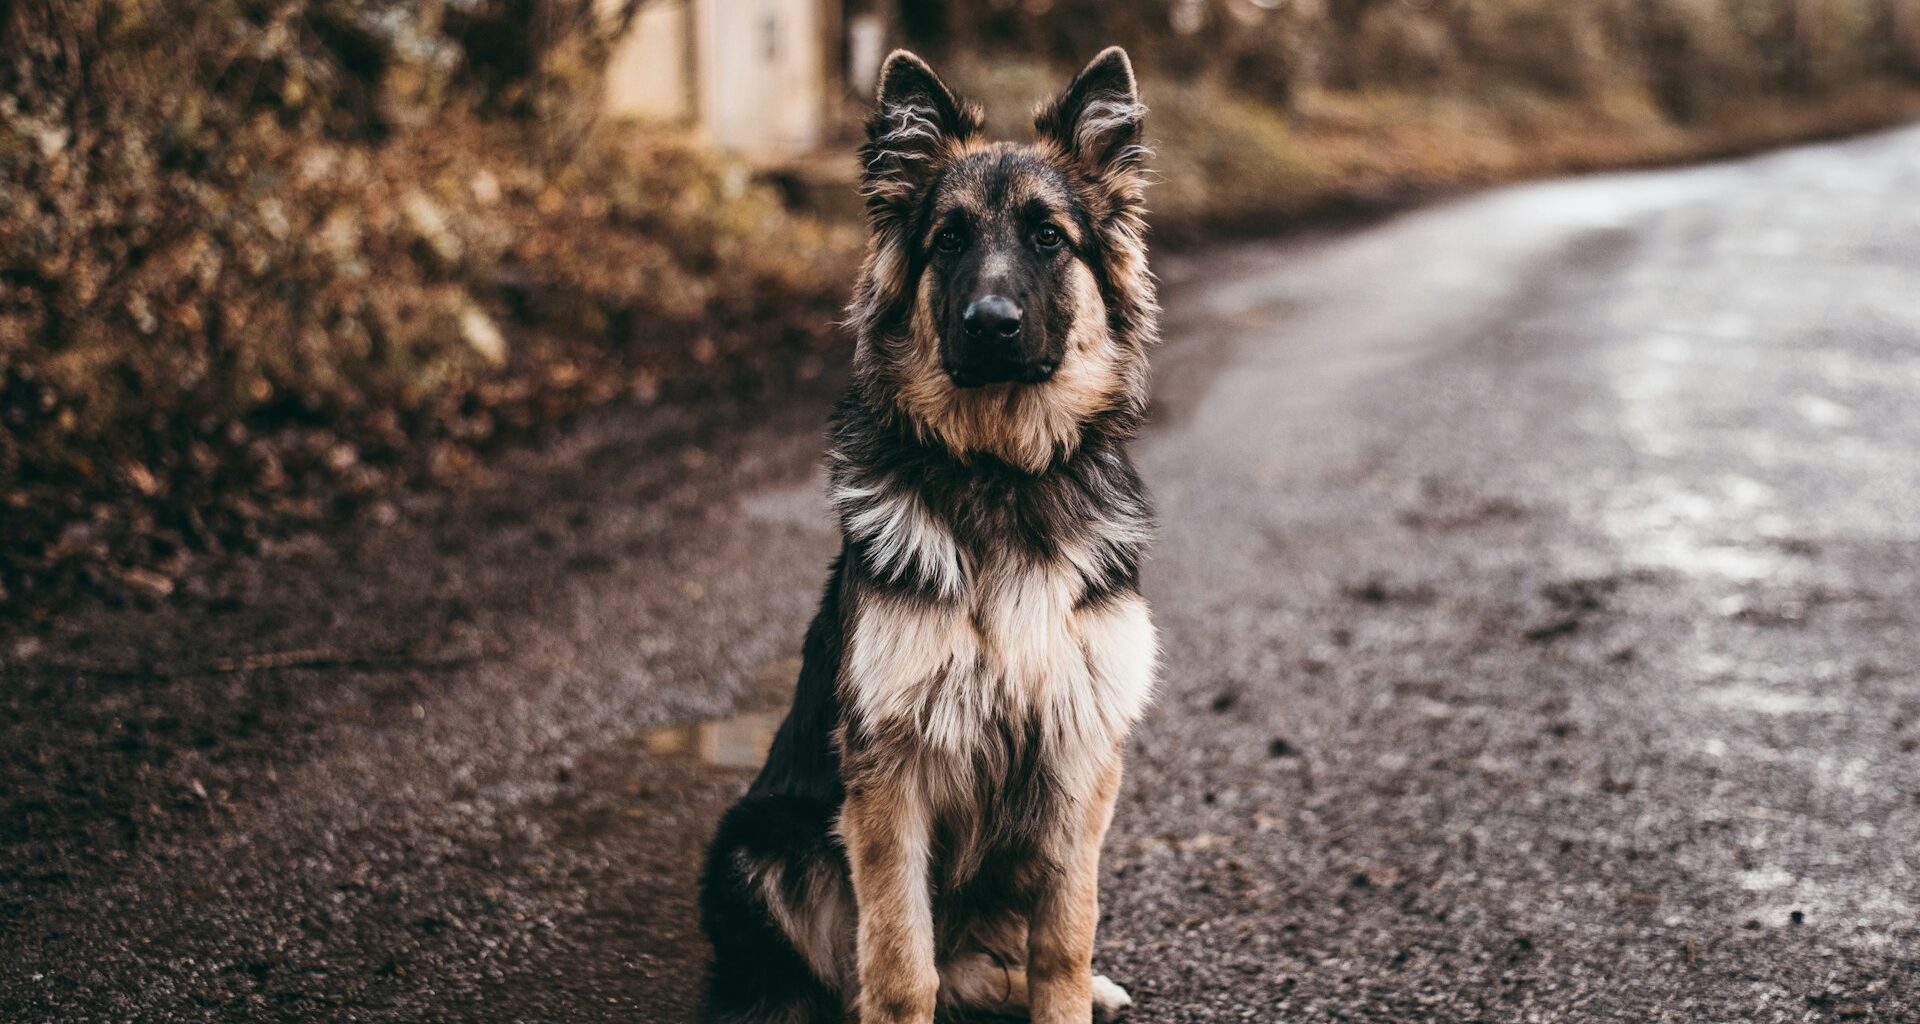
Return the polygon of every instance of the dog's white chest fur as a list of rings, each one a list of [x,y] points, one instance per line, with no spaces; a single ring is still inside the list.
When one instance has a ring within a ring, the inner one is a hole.
[[[870,593],[859,601],[849,640],[844,680],[854,716],[873,728],[910,727],[932,751],[963,756],[990,725],[1012,721],[1037,724],[1042,742],[1098,749],[1118,741],[1139,718],[1151,695],[1157,651],[1155,635],[1144,599],[1129,593],[1077,608],[1086,587],[1073,559],[1010,555],[973,569],[953,598],[935,601]]]

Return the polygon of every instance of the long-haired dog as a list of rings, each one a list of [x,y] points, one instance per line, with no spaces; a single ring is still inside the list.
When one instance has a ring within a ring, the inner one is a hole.
[[[804,1024],[857,1017],[862,1024],[925,1024],[939,1007],[1030,1016],[1043,1024],[1082,1024],[1127,1006],[1126,992],[1092,972],[1099,854],[1121,783],[1124,740],[1151,697],[1157,642],[1137,580],[1152,513],[1126,448],[1142,420],[1158,309],[1145,251],[1143,112],[1129,60],[1117,47],[1103,52],[1036,115],[1036,139],[1023,145],[984,140],[980,109],[957,98],[922,60],[901,50],[887,59],[861,157],[871,239],[850,311],[857,342],[852,382],[835,415],[828,464],[843,543],[807,638],[794,700],[758,779],[722,821],[705,869],[701,918],[717,954],[706,1015],[713,1022]]]

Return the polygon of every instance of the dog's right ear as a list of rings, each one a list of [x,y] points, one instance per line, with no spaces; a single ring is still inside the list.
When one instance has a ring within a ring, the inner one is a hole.
[[[979,132],[984,118],[978,106],[960,100],[921,58],[905,50],[896,50],[887,58],[880,73],[876,109],[866,122],[867,144],[861,149],[863,194],[875,221],[900,217],[914,205],[952,151],[953,146]]]

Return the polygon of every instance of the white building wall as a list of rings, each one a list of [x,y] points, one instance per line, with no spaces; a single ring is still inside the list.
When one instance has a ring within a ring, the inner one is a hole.
[[[824,28],[820,0],[695,0],[695,44],[700,122],[713,144],[754,157],[776,158],[804,152],[818,146],[824,129],[826,68]]]
[[[605,111],[612,116],[634,116],[652,120],[685,121],[696,115],[694,99],[689,93],[694,79],[688,64],[692,39],[689,4],[684,0],[653,0],[640,8],[625,35],[617,42],[605,72]],[[601,0],[608,17],[624,0]]]

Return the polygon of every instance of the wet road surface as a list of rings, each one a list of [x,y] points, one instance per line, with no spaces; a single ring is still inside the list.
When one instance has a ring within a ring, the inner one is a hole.
[[[1166,646],[1161,699],[1138,735],[1106,862],[1099,968],[1132,990],[1140,1021],[1916,1021],[1920,1016],[1920,206],[1920,130],[1716,166],[1538,184],[1474,196],[1349,232],[1164,260],[1170,310],[1155,425],[1139,453],[1165,522],[1146,580]],[[696,857],[717,815],[748,778],[834,546],[816,469],[825,392],[767,406],[610,414],[544,451],[513,456],[474,494],[416,498],[355,528],[216,568],[198,592],[166,607],[86,610],[0,639],[0,1020],[686,1021],[704,957],[691,912]]]

